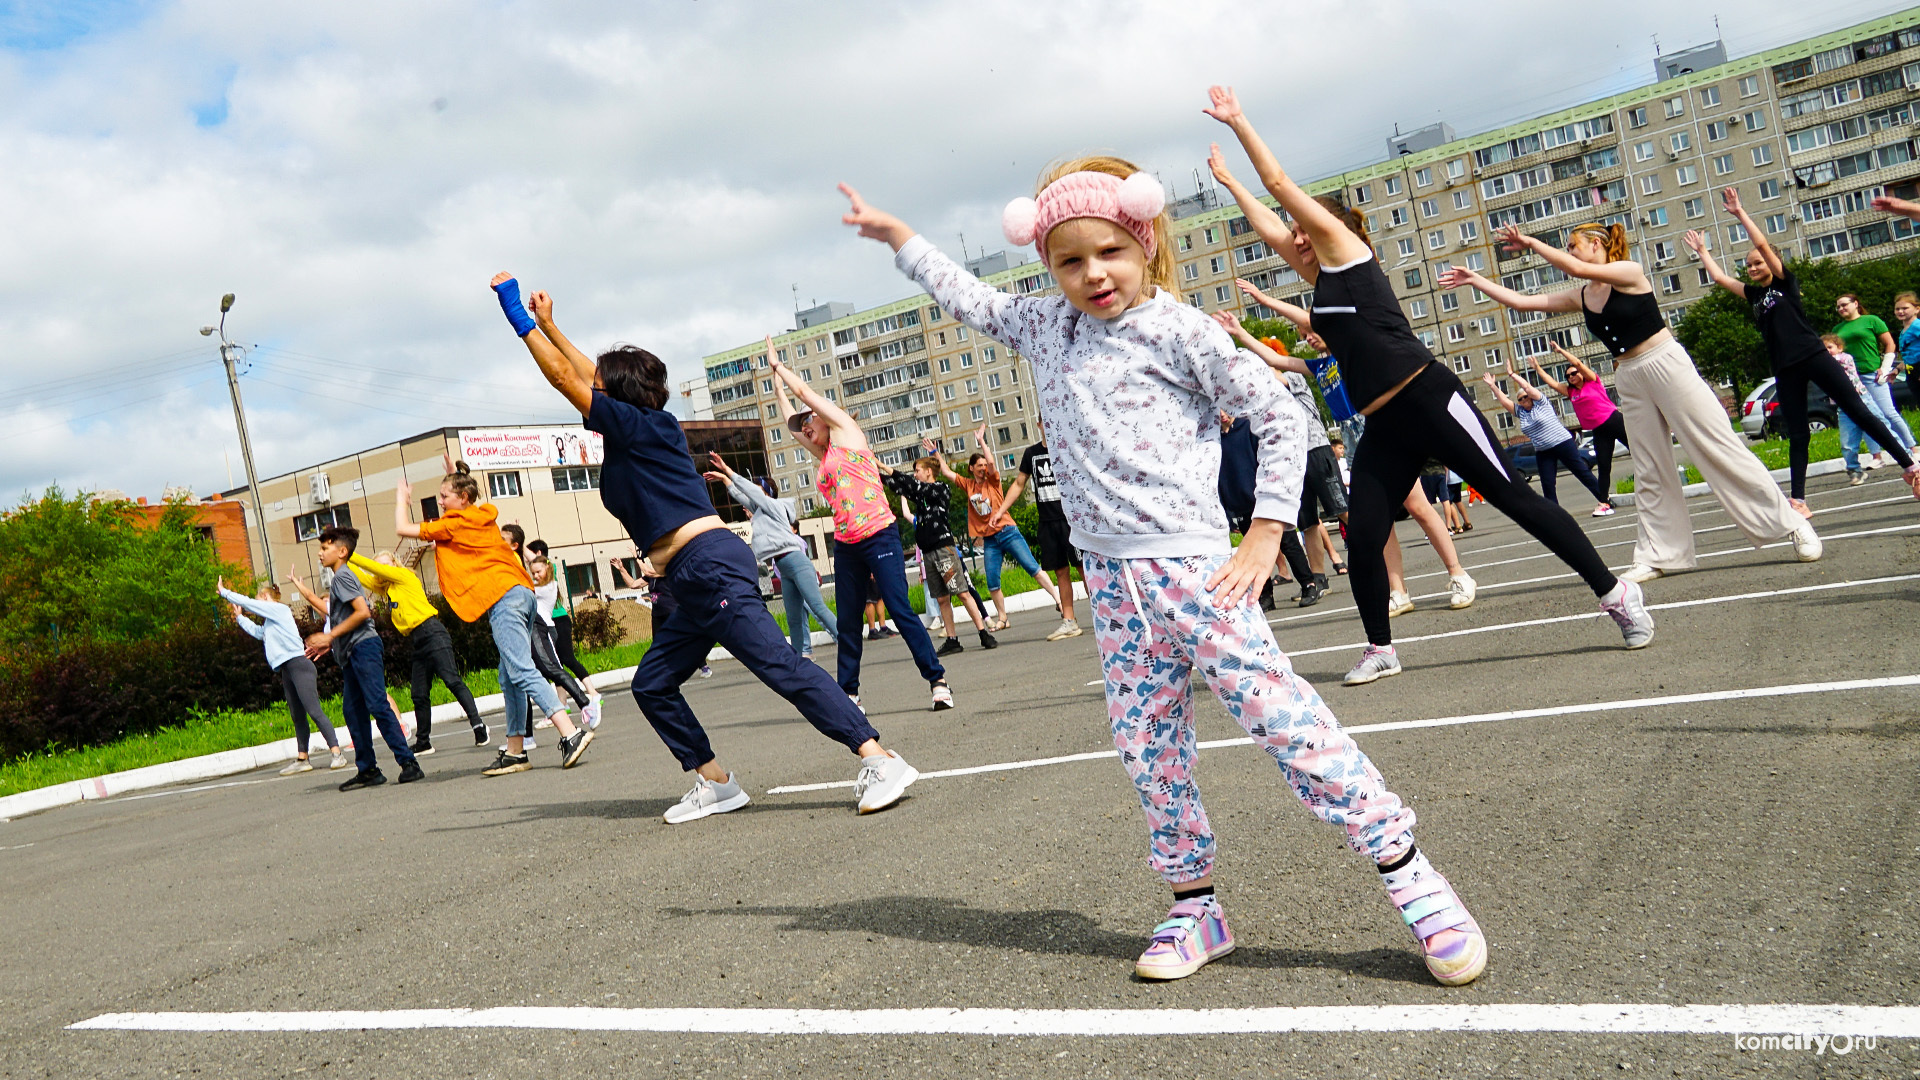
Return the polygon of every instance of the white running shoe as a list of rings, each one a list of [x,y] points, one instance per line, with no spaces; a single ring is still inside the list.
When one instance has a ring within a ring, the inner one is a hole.
[[[313,771],[313,766],[309,760],[304,758],[298,758],[279,771],[279,775],[287,776],[309,771]]]
[[[1610,599],[1602,598],[1599,606],[1620,626],[1626,646],[1629,650],[1642,648],[1650,643],[1654,635],[1654,621],[1644,602],[1644,592],[1637,583],[1622,578]]]
[[[667,824],[685,823],[716,814],[731,812],[745,806],[751,801],[730,772],[725,783],[716,783],[696,774],[694,786],[680,801],[666,811],[662,817]]]
[[[332,750],[331,755],[330,770],[335,770],[347,767],[350,761],[342,750],[337,748]]]
[[[703,665],[699,671],[698,676],[703,679],[709,679],[713,677],[714,673],[709,665]]]
[[[1619,580],[1635,583],[1644,583],[1665,576],[1663,570],[1643,564],[1635,563],[1625,571],[1617,575]]]
[[[588,704],[581,709],[585,727],[589,730],[596,730],[600,723],[602,711],[602,696],[596,693],[591,695]]]
[[[887,808],[899,800],[907,788],[919,778],[919,772],[893,751],[887,751],[885,755],[862,758],[862,766],[854,784],[859,813],[866,814]]]
[[[1393,646],[1380,647],[1369,644],[1365,649],[1360,660],[1343,679],[1343,684],[1349,686],[1365,685],[1381,678],[1401,673],[1402,669]]]
[[[1799,561],[1810,562],[1819,560],[1823,554],[1823,543],[1815,531],[1810,521],[1801,520],[1796,525],[1790,536],[1795,554]]]
[[[1599,503],[1590,515],[1596,518],[1610,516],[1615,513],[1615,509],[1609,501],[1605,503]]]
[[[1475,598],[1477,585],[1474,579],[1463,571],[1461,574],[1450,577],[1449,588],[1450,597],[1449,608],[1456,610],[1463,609],[1471,606]]]
[[[1406,591],[1390,591],[1388,610],[1389,617],[1395,617],[1415,609],[1414,601]]]
[[[940,711],[954,708],[954,698],[950,688],[945,682],[932,685],[932,703],[930,707],[931,711]]]
[[[1082,635],[1084,631],[1075,620],[1063,620],[1059,627],[1045,638],[1048,642]]]
[[[547,717],[542,717],[534,722],[533,729],[544,729],[554,727],[553,721]]]

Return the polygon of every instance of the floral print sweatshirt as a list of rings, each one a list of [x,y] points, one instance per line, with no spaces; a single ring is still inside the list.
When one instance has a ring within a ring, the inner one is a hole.
[[[1274,373],[1257,357],[1237,349],[1226,331],[1204,314],[1162,292],[1108,321],[1080,312],[1063,297],[1010,296],[982,282],[917,235],[899,249],[895,264],[959,320],[1028,357],[1036,374],[1038,401],[1074,546],[1086,552],[1123,559],[1222,555],[1232,551],[1226,516],[1216,493],[1220,459],[1220,411],[1249,420],[1259,446],[1254,517],[1290,522],[1296,519],[1305,468],[1308,419]]]

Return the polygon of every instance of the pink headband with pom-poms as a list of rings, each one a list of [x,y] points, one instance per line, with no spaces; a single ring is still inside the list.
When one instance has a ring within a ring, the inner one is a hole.
[[[1159,182],[1142,171],[1123,178],[1100,172],[1083,171],[1066,174],[1043,189],[1037,199],[1019,197],[1008,204],[1003,213],[1003,232],[1008,241],[1017,245],[1038,244],[1045,259],[1044,239],[1054,227],[1073,218],[1094,218],[1110,221],[1128,230],[1151,260],[1157,248],[1152,224],[1165,207],[1167,198]]]

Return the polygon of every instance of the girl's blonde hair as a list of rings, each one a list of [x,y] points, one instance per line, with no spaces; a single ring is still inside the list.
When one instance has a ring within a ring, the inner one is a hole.
[[[1904,301],[1916,308],[1920,308],[1920,297],[1913,292],[1899,292],[1893,299],[1893,303],[1896,305]]]
[[[1569,234],[1569,243],[1575,237],[1584,234],[1593,234],[1602,242],[1608,261],[1622,261],[1628,259],[1629,253],[1626,231],[1623,225],[1615,223],[1609,225],[1596,222],[1590,222],[1575,226]]]
[[[1036,197],[1050,185],[1062,177],[1077,172],[1097,172],[1124,179],[1140,171],[1138,167],[1122,158],[1112,155],[1095,154],[1056,161],[1043,170],[1035,190]],[[1146,284],[1171,290],[1175,283],[1175,263],[1170,237],[1170,215],[1164,208],[1151,223],[1156,248],[1146,265]],[[1039,238],[1044,245],[1045,238]]]

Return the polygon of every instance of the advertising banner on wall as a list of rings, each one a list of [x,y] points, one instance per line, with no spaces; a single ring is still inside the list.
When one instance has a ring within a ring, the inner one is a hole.
[[[464,430],[459,433],[460,455],[473,472],[538,467],[552,467],[602,464],[604,456],[603,442],[598,434],[576,428],[545,428]]]

